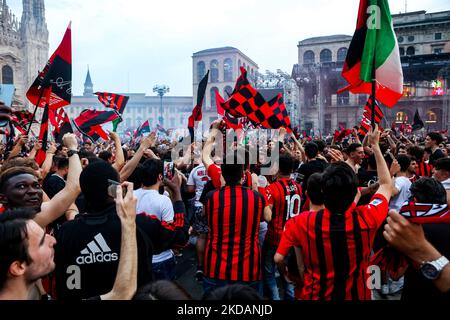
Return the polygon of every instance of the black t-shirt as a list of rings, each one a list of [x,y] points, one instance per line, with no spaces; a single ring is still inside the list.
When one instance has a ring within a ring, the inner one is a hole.
[[[434,162],[439,159],[444,158],[445,156],[441,150],[441,149],[437,148],[439,149],[434,150],[436,151],[430,155],[429,160],[429,164],[433,165],[434,167]]]
[[[63,178],[60,177],[55,174],[52,174],[48,179],[44,180],[43,187],[44,190],[49,197],[50,198],[52,198],[59,192],[64,188],[66,183]]]
[[[431,280],[426,279],[419,270],[410,265],[407,270],[405,277],[404,286],[401,300],[417,300],[424,301],[422,300],[439,301],[450,301],[450,292],[446,293],[443,293],[438,290]],[[450,258],[450,224],[423,224],[426,239],[445,257]]]
[[[302,164],[298,170],[298,173],[303,176],[302,187],[303,190],[307,190],[307,182],[310,176],[315,173],[320,173],[324,171],[327,165],[328,164],[324,161],[320,159],[316,159],[306,163]]]
[[[97,215],[85,214],[78,215],[75,220],[63,224],[57,235],[57,243],[55,247],[55,270],[57,297],[62,300],[79,300],[107,293],[112,289],[115,279],[120,256],[121,236],[121,223],[115,209],[115,204]],[[187,231],[188,225],[172,229],[163,227],[158,219],[141,214],[136,216],[136,232],[138,252],[138,287],[152,281],[152,271],[151,267],[152,255],[172,247],[177,244],[184,245],[188,238]],[[185,213],[184,205],[181,200],[174,204],[175,213]]]

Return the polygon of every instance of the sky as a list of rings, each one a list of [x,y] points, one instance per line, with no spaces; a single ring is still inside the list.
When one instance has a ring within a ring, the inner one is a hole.
[[[68,23],[72,20],[73,80],[73,95],[82,95],[88,64],[95,90],[125,93],[144,93],[155,96],[151,89],[160,83],[170,87],[169,96],[192,96],[192,54],[205,49],[228,46],[236,47],[258,64],[260,72],[282,70],[291,74],[293,64],[298,62],[297,46],[299,41],[312,37],[339,34],[354,35],[359,0],[230,0],[223,1],[206,0],[45,0],[46,20],[49,31],[50,56],[60,43]],[[450,10],[450,0],[407,0],[407,12],[422,10],[429,12]],[[405,0],[389,0],[391,13],[405,12]],[[22,0],[6,0],[15,14],[20,18],[22,11]]]

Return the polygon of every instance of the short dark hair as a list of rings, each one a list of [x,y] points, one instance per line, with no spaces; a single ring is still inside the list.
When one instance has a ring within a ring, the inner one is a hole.
[[[408,154],[409,154],[413,157],[419,161],[422,161],[424,154],[424,150],[422,147],[414,145],[415,146],[410,146],[407,150]]]
[[[99,153],[98,157],[103,160],[106,161],[107,161],[112,158],[113,155],[112,154],[110,151],[103,151]]]
[[[434,162],[434,166],[436,170],[443,170],[449,172],[450,172],[450,158],[440,158]]]
[[[57,169],[60,170],[65,169],[69,167],[69,159],[65,157],[62,157],[58,159],[57,164]]]
[[[423,177],[418,180],[411,185],[410,190],[412,198],[416,198],[417,203],[443,204],[447,204],[447,196],[446,191],[442,184],[438,181],[433,178]]]
[[[2,290],[6,283],[9,268],[14,261],[25,262],[29,265],[32,261],[32,260],[28,252],[28,241],[25,240],[28,238],[27,228],[26,226],[28,221],[34,218],[35,214],[34,210],[31,210],[27,208],[19,208],[17,209],[7,210],[2,214],[0,216],[0,250],[2,257],[0,260],[0,290]]]
[[[17,167],[28,167],[34,170],[38,170],[40,168],[34,159],[16,157],[5,162],[2,166],[0,170],[0,172],[3,172],[10,168]]]
[[[223,177],[225,181],[227,186],[234,186],[239,184],[243,176],[244,168],[244,160],[239,156],[239,152],[234,151],[231,159],[228,159],[228,156],[225,156],[221,165],[221,172]],[[234,161],[230,164],[226,162],[232,159]]]
[[[405,155],[398,155],[396,158],[396,159],[400,166],[400,171],[402,172],[406,172],[408,169],[411,163],[411,160],[409,156]]]
[[[292,173],[293,169],[294,162],[292,158],[289,154],[281,154],[279,158],[279,172],[284,176],[288,176]]]
[[[437,132],[430,132],[426,135],[432,140],[437,142],[436,143],[437,145],[443,142],[444,140],[441,134]]]
[[[344,214],[354,200],[357,192],[358,182],[357,176],[351,167],[346,162],[337,162],[329,165],[323,173],[321,181],[322,189],[324,196],[324,205],[333,213]]]
[[[313,142],[308,142],[305,146],[304,148],[306,156],[311,159],[311,158],[315,158],[318,154],[319,149],[317,144]]]
[[[143,163],[142,170],[142,184],[146,187],[148,187],[156,184],[158,180],[158,175],[163,175],[164,165],[162,161],[158,159],[148,159]]]
[[[86,206],[88,210],[98,211],[104,209],[106,204],[109,204],[108,185],[109,187],[108,179],[119,182],[120,180],[118,172],[108,163],[104,161],[98,161],[90,164],[80,173],[80,186],[86,201]]]
[[[318,147],[319,152],[323,152],[326,147],[326,143],[322,140],[315,140],[313,141]]]
[[[350,155],[350,153],[354,152],[359,148],[363,146],[359,143],[353,143],[351,144],[350,144],[346,150],[347,155]]]
[[[191,295],[182,287],[177,283],[172,281],[164,280],[159,280],[150,283],[138,289],[135,295],[134,294],[133,300],[192,300]]]
[[[321,173],[313,173],[309,178],[307,184],[307,194],[311,203],[315,205],[323,205],[324,203],[324,195],[323,195],[321,183],[322,175]]]

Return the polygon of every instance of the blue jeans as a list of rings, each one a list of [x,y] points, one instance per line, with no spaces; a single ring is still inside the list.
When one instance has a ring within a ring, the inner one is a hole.
[[[152,266],[153,276],[155,281],[158,280],[175,280],[176,274],[176,264],[175,257],[171,258],[158,263],[153,263]]]
[[[261,281],[250,282],[236,281],[222,280],[205,277],[204,276],[203,283],[204,295],[206,295],[215,289],[229,285],[236,284],[241,284],[246,285],[254,289],[262,296],[262,285]]]
[[[276,272],[276,265],[274,261],[274,256],[276,252],[277,247],[273,245],[264,242],[262,252],[263,274],[263,278],[264,290],[267,291],[268,298],[272,300],[280,300],[280,296],[275,274]],[[284,289],[284,300],[294,300],[295,295],[294,292],[294,285],[286,282],[284,276],[280,276],[281,282]]]

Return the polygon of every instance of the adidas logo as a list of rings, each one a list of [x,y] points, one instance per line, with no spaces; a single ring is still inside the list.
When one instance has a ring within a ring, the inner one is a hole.
[[[101,233],[98,233],[94,238],[94,240],[88,243],[87,247],[81,251],[81,255],[77,257],[76,261],[77,265],[98,263],[115,261],[118,260],[118,254],[111,252],[111,250],[107,244]]]

